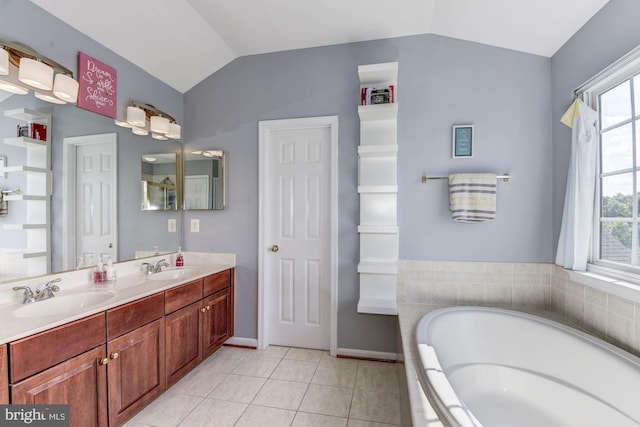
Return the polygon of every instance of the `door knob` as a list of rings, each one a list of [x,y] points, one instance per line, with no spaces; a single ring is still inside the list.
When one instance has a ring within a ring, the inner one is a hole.
[[[108,248],[111,248],[109,249],[113,248],[113,244],[111,243],[110,243],[108,244]]]
[[[102,365],[107,365],[109,361],[109,359],[108,358],[105,358],[101,359],[99,363]]]
[[[119,357],[119,353],[117,352],[115,352],[111,354],[110,357],[112,359],[117,359]]]
[[[280,251],[279,250],[279,246],[277,245],[273,245],[270,250],[275,253],[276,252]]]

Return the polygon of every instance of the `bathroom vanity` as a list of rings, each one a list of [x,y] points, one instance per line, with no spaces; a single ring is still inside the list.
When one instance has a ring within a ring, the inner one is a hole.
[[[194,266],[184,270],[166,269],[159,280],[137,272],[119,281],[110,300],[83,313],[75,313],[68,322],[66,318],[53,320],[48,328],[45,319],[38,322],[40,331],[15,339],[3,339],[0,348],[0,403],[28,404],[65,403],[70,404],[71,426],[115,426],[123,423],[216,350],[233,335],[235,258],[233,262]],[[11,314],[4,304],[0,316],[4,322]],[[14,319],[14,321],[34,325],[34,319]],[[12,333],[10,327],[0,334]],[[64,278],[59,286],[64,290]]]

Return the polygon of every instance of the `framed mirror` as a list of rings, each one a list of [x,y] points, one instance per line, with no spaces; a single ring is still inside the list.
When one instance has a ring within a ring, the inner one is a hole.
[[[158,153],[156,154],[145,154],[141,156],[141,209],[145,211],[170,211],[180,209],[179,203],[180,197],[180,177],[178,169],[179,154],[175,153]]]
[[[199,150],[184,153],[184,201],[183,205],[185,210],[222,210],[225,206],[225,156],[223,150],[211,149],[213,150]]]

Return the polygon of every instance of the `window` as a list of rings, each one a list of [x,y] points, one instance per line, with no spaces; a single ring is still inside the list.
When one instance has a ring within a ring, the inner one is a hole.
[[[640,52],[634,51],[595,78],[593,82],[582,87],[586,103],[598,111],[599,147],[599,174],[597,207],[591,263],[597,265],[640,274],[640,104]]]

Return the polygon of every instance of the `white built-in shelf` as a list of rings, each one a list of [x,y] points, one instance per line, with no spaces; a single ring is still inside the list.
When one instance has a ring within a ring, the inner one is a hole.
[[[385,104],[365,105],[358,105],[358,113],[361,121],[368,121],[391,120],[397,119],[398,107],[398,103],[389,103]]]
[[[389,194],[398,192],[398,185],[372,185],[370,186],[358,186],[358,193],[362,194],[369,193],[376,193],[378,194],[389,193]]]
[[[398,266],[397,262],[360,262],[358,265],[358,273],[378,274],[382,274],[395,275],[398,273]]]
[[[359,81],[361,85],[367,85],[382,82],[390,82],[394,83],[397,81],[398,69],[398,62],[391,62],[389,63],[385,63],[361,65],[358,68]]]
[[[37,148],[35,147],[47,148],[47,141],[40,140],[26,137],[9,137],[4,139],[4,143],[8,145],[16,146],[24,148]]]
[[[364,298],[360,297],[358,304],[357,309],[359,313],[379,314],[386,315],[397,315],[398,313],[397,303],[395,299],[392,300],[388,299]]]
[[[40,173],[45,174],[49,172],[49,170],[44,168],[28,166],[24,165],[20,165],[16,166],[5,167],[3,171],[7,173],[14,172]]]
[[[398,150],[398,144],[391,144],[389,145],[362,145],[358,146],[358,154],[361,158],[370,157],[392,157],[397,156]]]
[[[381,225],[358,225],[358,233],[385,234],[399,234],[399,226]]]
[[[4,196],[4,200],[9,201],[45,201],[50,200],[48,196],[31,195],[23,194],[10,194],[12,195],[8,195]]]
[[[3,113],[7,117],[28,122],[34,122],[46,124],[47,122],[47,115],[37,111],[25,108],[18,108],[20,109],[8,110]]]
[[[26,230],[45,229],[47,228],[47,224],[3,224],[3,229],[8,230]]]

